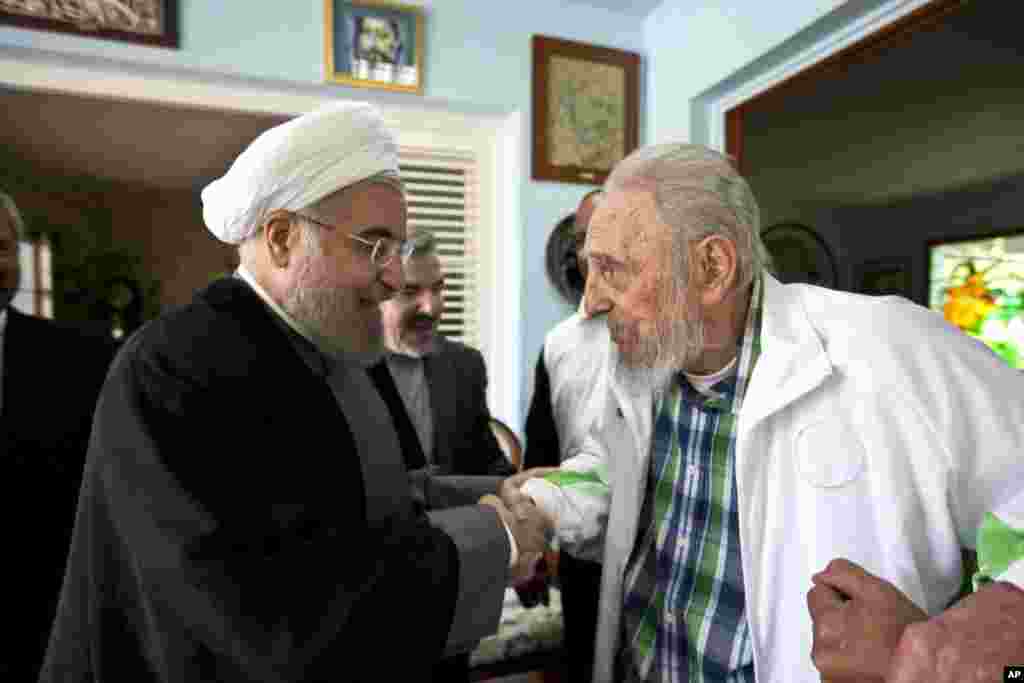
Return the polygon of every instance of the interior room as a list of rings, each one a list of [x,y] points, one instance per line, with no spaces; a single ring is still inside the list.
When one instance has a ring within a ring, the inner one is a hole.
[[[900,295],[943,316],[994,349],[1011,367],[1024,369],[1024,93],[1024,47],[1009,3],[992,0],[785,0],[522,0],[512,3],[459,0],[402,0],[422,15],[417,74],[403,72],[382,88],[372,70],[334,79],[342,2],[175,1],[167,35],[136,40],[80,24],[69,28],[26,19],[0,21],[0,189],[13,195],[26,221],[29,238],[21,244],[22,282],[14,305],[22,312],[76,324],[121,343],[148,321],[189,303],[197,291],[238,268],[238,250],[214,238],[204,223],[200,194],[261,132],[293,117],[335,101],[371,101],[394,129],[409,202],[409,227],[436,233],[447,274],[442,332],[480,351],[487,367],[486,393],[490,414],[513,433],[497,439],[510,452],[527,446],[524,430],[546,334],[575,311],[547,278],[545,251],[551,232],[597,184],[591,175],[559,180],[536,175],[535,70],[530,38],[543,35],[639,56],[639,77],[633,102],[637,143],[696,142],[732,154],[760,202],[762,232],[780,279],[866,294]],[[480,642],[471,657],[472,680],[511,683],[567,681],[561,666],[561,605],[557,589],[548,603],[526,609],[509,588],[498,635]]]

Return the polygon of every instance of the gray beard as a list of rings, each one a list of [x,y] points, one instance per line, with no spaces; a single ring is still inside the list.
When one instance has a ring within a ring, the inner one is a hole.
[[[338,296],[331,290],[298,286],[289,292],[283,304],[284,309],[311,335],[316,346],[328,355],[342,362],[368,367],[378,362],[383,356],[383,347],[368,352],[357,352],[347,351],[344,347],[345,333],[347,329],[346,316]]]
[[[658,332],[651,338],[641,340],[640,357],[631,363],[619,352],[614,342],[610,340],[614,362],[613,371],[619,384],[624,387],[629,394],[639,396],[651,393],[658,401],[669,388],[673,377],[690,366],[704,353],[704,321],[673,320],[657,324]]]

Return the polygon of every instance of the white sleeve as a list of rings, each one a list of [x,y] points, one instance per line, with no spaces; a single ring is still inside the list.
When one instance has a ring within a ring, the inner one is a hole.
[[[554,523],[554,532],[561,548],[582,559],[597,561],[602,560],[604,537],[610,505],[610,488],[604,459],[591,452],[582,452],[564,461],[558,471],[541,478],[534,478],[526,481],[522,489]]]

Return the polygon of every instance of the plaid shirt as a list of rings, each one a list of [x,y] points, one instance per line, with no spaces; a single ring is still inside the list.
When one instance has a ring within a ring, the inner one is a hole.
[[[726,682],[754,682],[752,645],[746,616],[740,550],[735,469],[736,424],[749,377],[760,352],[762,286],[759,278],[755,282],[736,371],[710,388],[710,395],[699,394],[681,374],[656,408],[647,490],[641,513],[637,544],[627,567],[624,586],[623,631],[616,679],[631,683]]]

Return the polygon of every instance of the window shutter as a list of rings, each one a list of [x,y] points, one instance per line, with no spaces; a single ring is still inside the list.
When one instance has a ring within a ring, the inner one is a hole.
[[[444,308],[440,325],[441,332],[448,337],[474,347],[479,347],[480,337],[479,309],[480,305],[479,286],[480,277],[479,240],[479,179],[476,161],[472,153],[455,150],[401,148],[399,156],[400,173],[407,193],[409,234],[426,229],[436,237],[443,272],[445,276]]]

